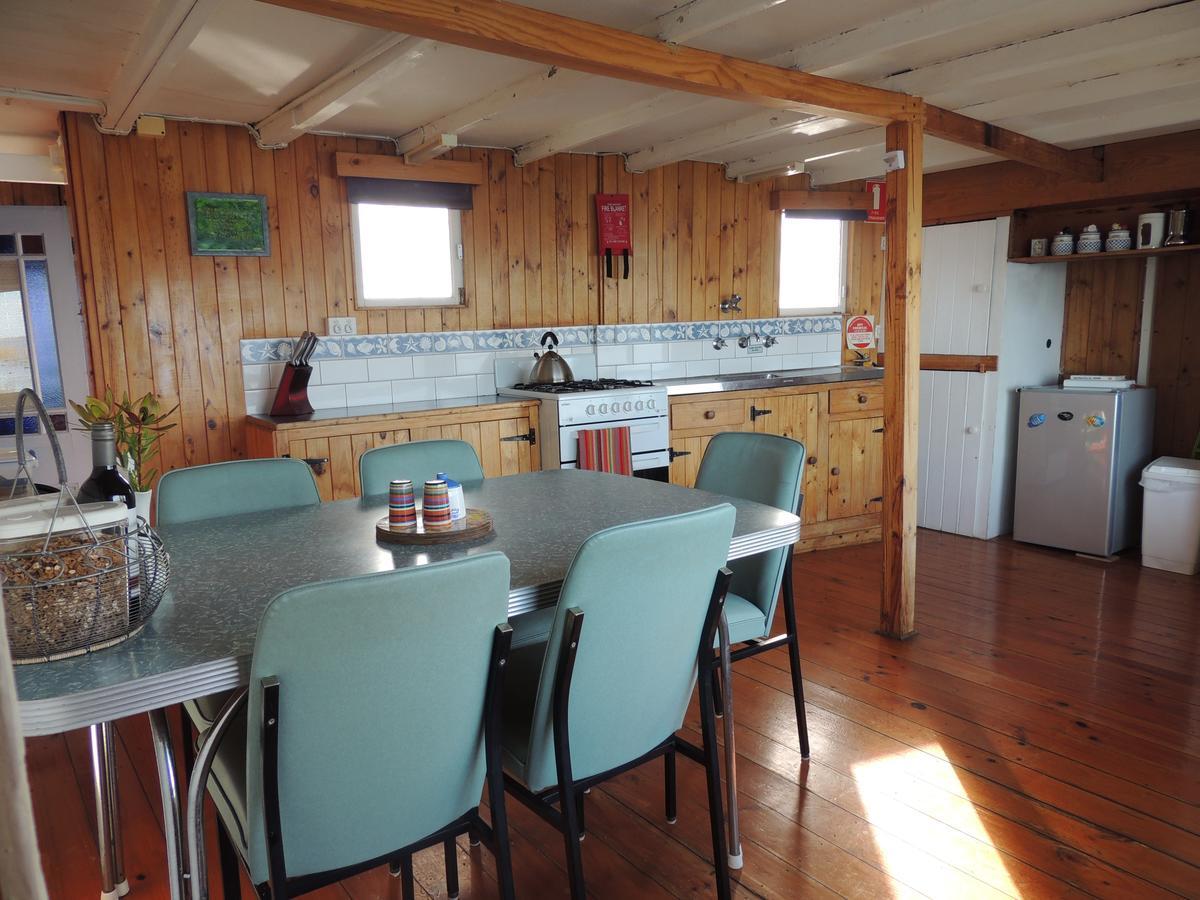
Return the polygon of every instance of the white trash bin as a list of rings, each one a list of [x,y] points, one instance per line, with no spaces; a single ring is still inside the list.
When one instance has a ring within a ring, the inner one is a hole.
[[[1200,459],[1161,457],[1148,465],[1143,471],[1140,483],[1144,490],[1142,536],[1142,566],[1191,575],[1200,570]]]

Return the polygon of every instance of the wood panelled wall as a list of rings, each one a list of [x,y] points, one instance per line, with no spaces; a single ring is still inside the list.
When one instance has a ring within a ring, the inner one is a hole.
[[[1137,376],[1143,303],[1143,291],[1146,262],[1144,258],[1076,261],[1067,263],[1061,370],[1064,375],[1089,374],[1107,374],[1133,378]]]
[[[1188,457],[1200,432],[1200,380],[1197,369],[1197,355],[1200,351],[1200,252],[1158,257],[1149,371],[1149,383],[1157,389],[1155,435],[1154,445],[1156,454]]]
[[[70,201],[96,387],[138,394],[152,390],[181,405],[181,425],[164,439],[165,468],[245,456],[240,339],[293,334],[308,328],[322,334],[327,316],[356,315],[361,333],[712,319],[719,317],[718,302],[735,291],[745,298],[743,317],[770,315],[777,309],[778,216],[768,211],[769,182],[750,185],[730,183],[716,165],[684,162],[640,175],[627,175],[617,159],[565,154],[517,169],[509,152],[459,149],[456,156],[486,159],[489,182],[475,190],[474,207],[463,220],[465,308],[361,310],[355,306],[348,211],[343,182],[334,175],[335,151],[387,152],[380,142],[306,135],[281,150],[260,151],[244,128],[169,122],[165,139],[100,135],[86,116],[67,114],[65,119]],[[190,256],[184,194],[190,190],[265,194],[268,198],[272,254],[268,258]],[[631,194],[634,253],[630,280],[602,278],[596,252],[594,194],[599,190]]]
[[[0,180],[0,206],[22,205],[29,206],[54,206],[63,205],[65,201],[63,188],[58,185],[46,184],[5,182]]]

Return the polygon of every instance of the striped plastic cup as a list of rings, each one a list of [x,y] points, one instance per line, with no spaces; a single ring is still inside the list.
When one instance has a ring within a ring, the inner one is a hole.
[[[416,512],[414,488],[411,479],[399,479],[390,481],[389,496],[389,526],[411,527],[416,525]]]
[[[447,486],[444,480],[430,480],[425,482],[423,504],[423,521],[426,529],[448,528],[451,524],[451,510]]]

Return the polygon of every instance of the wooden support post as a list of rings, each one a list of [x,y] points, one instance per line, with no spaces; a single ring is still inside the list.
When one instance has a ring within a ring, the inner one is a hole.
[[[920,292],[922,217],[922,170],[923,126],[918,122],[894,122],[886,128],[886,150],[904,152],[904,168],[887,174],[888,206],[886,222],[886,318],[885,337],[888,363],[884,368],[883,557],[883,576],[879,632],[890,637],[907,638],[915,634],[916,501],[918,420]]]

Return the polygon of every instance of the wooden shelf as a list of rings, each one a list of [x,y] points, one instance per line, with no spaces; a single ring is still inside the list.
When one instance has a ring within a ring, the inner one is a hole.
[[[1048,255],[1043,257],[1022,257],[1010,258],[1008,262],[1026,264],[1035,264],[1078,261],[1083,260],[1118,259],[1164,255],[1174,253],[1200,251],[1200,244],[1195,243],[1148,249],[1135,249],[1120,251],[1105,251],[1093,253],[1079,253],[1057,256]]]

